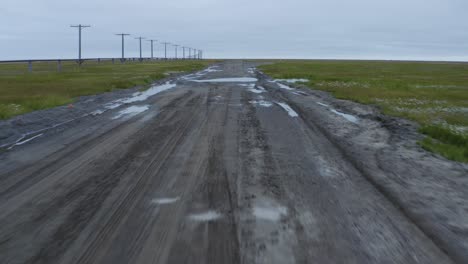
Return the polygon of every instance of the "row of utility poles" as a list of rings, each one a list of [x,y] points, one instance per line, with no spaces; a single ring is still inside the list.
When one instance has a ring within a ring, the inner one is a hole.
[[[178,54],[179,47],[183,50],[183,54],[180,59],[203,59],[203,51],[201,50],[179,45],[160,41],[161,44],[164,45],[164,59],[168,60],[168,45],[171,45],[175,47],[175,59],[179,59]],[[83,62],[81,49],[82,29],[92,27],[88,25],[84,25],[78,24],[80,25],[72,25],[73,28],[78,28],[79,32],[79,42],[78,61],[80,65]],[[122,62],[126,60],[125,55],[125,37],[131,35],[126,33],[120,33],[116,36],[121,36],[121,43],[122,49],[121,60]],[[142,42],[145,38],[141,36],[134,38],[139,40],[139,53],[140,61],[144,60],[143,59],[142,52]],[[151,59],[154,59],[154,42],[157,42],[159,40],[151,39],[146,40],[151,43]],[[188,57],[186,57],[186,49],[188,52]]]

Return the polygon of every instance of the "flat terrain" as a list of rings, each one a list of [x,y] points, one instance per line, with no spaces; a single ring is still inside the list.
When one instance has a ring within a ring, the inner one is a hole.
[[[129,88],[137,86],[145,87],[154,81],[164,78],[166,73],[199,70],[208,65],[213,61],[161,61],[127,62],[123,64],[117,61],[113,64],[109,61],[103,61],[99,63],[92,61],[85,62],[80,68],[75,62],[62,62],[61,72],[57,72],[57,62],[33,62],[33,72],[29,73],[27,63],[18,63],[0,64],[0,119],[3,119],[37,110],[45,109],[74,102],[75,97],[111,91],[117,89]]]
[[[261,69],[274,78],[300,78],[309,87],[330,92],[336,97],[378,106],[386,114],[406,118],[416,121],[421,125],[420,131],[429,137],[420,142],[422,146],[453,160],[468,162],[468,63],[444,62],[414,62],[392,61],[327,61],[313,60],[299,61],[284,61],[262,66]]]
[[[241,61],[228,61],[196,73],[166,80],[145,91],[111,96],[88,97],[78,101],[75,109],[59,108],[19,116],[0,124],[12,131],[1,142],[4,150],[0,154],[0,263],[244,263],[286,264],[292,263],[468,263],[468,166],[441,158],[422,149],[416,142],[422,138],[410,122],[382,115],[372,107],[335,99],[324,92],[293,88],[254,70],[255,64]],[[61,120],[66,113],[73,119]],[[40,126],[33,119],[43,122]]]

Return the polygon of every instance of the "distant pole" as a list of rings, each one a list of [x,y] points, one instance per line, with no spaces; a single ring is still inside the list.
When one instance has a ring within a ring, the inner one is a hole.
[[[122,44],[121,43],[122,52],[121,50],[122,55],[121,62],[125,61],[125,40],[124,42],[125,36],[129,36],[131,34],[121,33],[120,34],[116,34],[116,35],[121,36],[121,40]]]
[[[177,61],[178,55],[178,49],[179,45],[173,44],[175,48],[175,58]]]
[[[140,58],[139,60],[142,61],[142,39],[144,39],[144,37],[138,37],[134,39],[138,39],[139,41]]]
[[[188,48],[189,50],[189,57],[187,58],[191,59],[191,52],[192,48]]]
[[[183,48],[182,46],[183,52],[183,58],[185,61],[185,47],[186,49],[185,45]]]
[[[167,45],[171,43],[166,42],[162,42],[163,46],[164,44],[165,50],[165,58],[167,61]]]
[[[154,41],[158,41],[156,40],[151,40],[153,39],[147,41],[151,42],[151,59],[154,59],[153,45]]]
[[[82,63],[82,54],[81,43],[82,29],[85,28],[92,27],[88,25],[84,25],[78,24],[80,25],[73,25],[69,27],[78,28],[79,30],[79,51],[78,62],[80,66]]]

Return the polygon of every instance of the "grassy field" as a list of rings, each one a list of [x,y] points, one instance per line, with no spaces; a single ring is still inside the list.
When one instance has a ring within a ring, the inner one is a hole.
[[[463,162],[468,162],[468,63],[408,62],[358,61],[282,61],[259,67],[266,73],[275,78],[281,79],[296,78],[304,78],[310,81],[306,84],[312,88],[328,91],[338,98],[351,100],[366,104],[371,104],[379,106],[385,114],[406,118],[416,121],[421,125],[420,131],[428,136],[420,143],[425,149],[436,152],[450,159]]]
[[[165,73],[174,72],[199,70],[214,62],[212,61],[162,61],[134,62],[123,64],[118,63],[114,64],[110,62],[87,62],[80,67],[75,62],[63,62],[62,67],[62,72],[57,73],[57,62],[42,62],[33,64],[33,72],[28,74],[27,63],[5,64],[0,64],[0,119],[5,119],[17,115],[33,111],[71,103],[78,96],[95,94],[120,89],[148,85],[153,81],[166,77]]]

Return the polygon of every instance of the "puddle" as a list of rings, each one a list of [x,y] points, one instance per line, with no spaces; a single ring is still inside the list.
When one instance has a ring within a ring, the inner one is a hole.
[[[259,86],[256,88],[254,87],[247,89],[251,92],[258,94],[266,92],[265,88],[264,88],[260,86]]]
[[[146,100],[147,99],[152,96],[175,87],[177,85],[169,83],[157,86],[154,86],[145,91],[136,93],[131,97],[124,100],[123,101],[124,104],[132,103]]]
[[[30,138],[24,140],[20,140],[18,141],[14,144],[9,147],[8,150],[10,150],[16,146],[20,146],[29,142],[39,137],[43,136],[43,133],[36,135]]]
[[[90,115],[94,115],[93,116],[104,114],[103,113],[106,111],[104,110],[98,109],[100,110],[96,110],[90,113]]]
[[[217,79],[199,80],[193,80],[194,82],[205,83],[220,83],[239,82],[256,82],[259,80],[255,78],[245,77],[238,77],[236,78],[221,78]]]
[[[211,67],[204,70],[203,72],[208,72],[206,73],[215,72],[222,72],[222,70],[218,69],[217,70],[218,66],[213,66],[215,67]]]
[[[176,87],[176,84],[172,84],[168,82],[162,85],[154,86],[153,86],[147,90],[140,92],[135,93],[130,97],[114,101],[105,105],[106,109],[110,110],[113,109],[117,108],[125,104],[128,104],[143,101],[149,98],[150,97],[162,92],[173,88]]]
[[[353,123],[357,123],[356,124],[360,121],[359,120],[356,116],[353,115],[340,112],[334,109],[330,109],[330,111],[340,116],[341,116],[347,120]],[[326,104],[319,102],[315,102],[319,105],[329,108],[330,106]]]
[[[286,215],[287,213],[287,208],[283,207],[279,206],[281,207],[254,207],[253,209],[253,213],[256,218],[265,220],[274,221],[278,221],[282,218],[281,217]]]
[[[288,86],[281,83],[277,83],[277,84],[281,89],[290,90],[294,90],[294,89]]]
[[[357,124],[359,120],[358,119],[358,118],[352,115],[343,113],[333,109],[330,109],[330,111],[345,118],[347,120],[353,123],[356,123]]]
[[[269,81],[269,82],[277,84],[279,87],[279,88],[287,90],[294,90],[294,89],[277,81],[278,80],[272,80],[274,81]]]
[[[122,117],[123,116],[128,115],[133,116],[146,111],[149,109],[149,105],[145,105],[143,106],[131,106],[127,108],[122,110],[114,117],[111,119],[115,119],[114,120]]]
[[[152,203],[161,205],[165,205],[174,203],[178,201],[179,199],[179,197],[174,197],[176,198],[162,198],[154,199],[153,198]]]
[[[285,103],[283,103],[277,102],[277,104],[283,108],[288,114],[289,116],[293,117],[297,117],[299,116],[290,106]]]
[[[189,215],[189,218],[194,221],[203,222],[213,221],[218,219],[221,218],[222,215],[215,211],[211,210],[209,211],[197,214],[193,214]]]
[[[271,102],[263,100],[257,100],[255,101],[248,101],[252,104],[256,106],[267,107],[271,107],[273,104]]]
[[[300,82],[309,82],[309,80],[307,79],[277,79],[274,81],[280,81],[294,84]]]
[[[319,102],[316,102],[317,104],[325,107],[329,107],[329,105]]]
[[[239,86],[245,87],[251,89],[255,87],[255,84],[253,83],[249,83],[251,84],[239,84]]]

